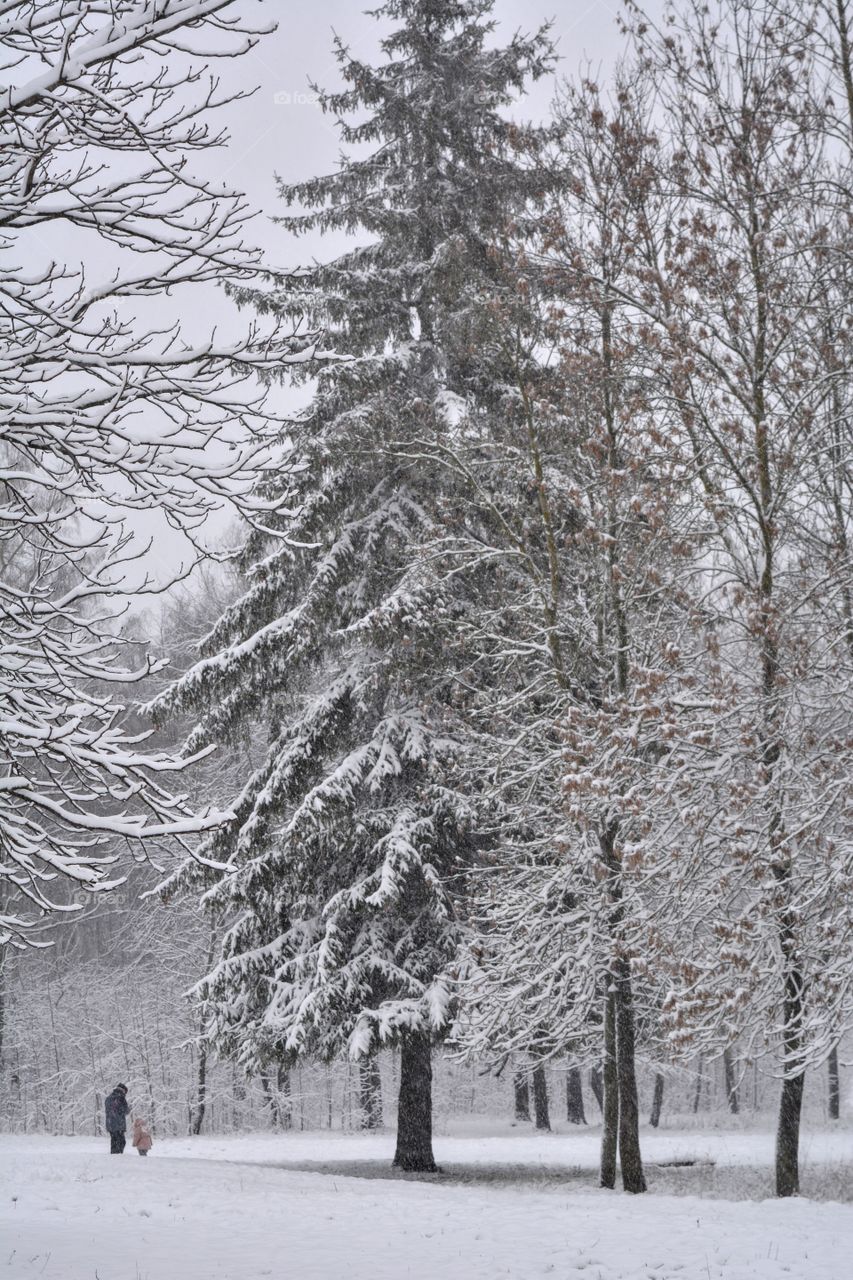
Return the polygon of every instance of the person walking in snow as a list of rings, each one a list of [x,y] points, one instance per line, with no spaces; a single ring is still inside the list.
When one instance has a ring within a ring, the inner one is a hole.
[[[126,1143],[126,1118],[130,1109],[127,1102],[127,1086],[119,1083],[107,1097],[105,1101],[106,1127],[110,1137],[110,1154],[122,1154]]]
[[[137,1116],[133,1121],[132,1145],[136,1148],[140,1156],[147,1156],[148,1152],[153,1144],[153,1140],[144,1118]]]

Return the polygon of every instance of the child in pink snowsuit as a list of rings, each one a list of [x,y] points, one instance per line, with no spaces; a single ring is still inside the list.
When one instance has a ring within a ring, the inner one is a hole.
[[[147,1154],[153,1144],[153,1139],[144,1119],[140,1117],[136,1117],[133,1122],[133,1128],[132,1145],[137,1149],[139,1156],[147,1156]]]

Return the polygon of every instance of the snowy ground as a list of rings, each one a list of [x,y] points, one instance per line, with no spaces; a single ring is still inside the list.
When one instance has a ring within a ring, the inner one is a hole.
[[[393,1138],[306,1134],[161,1141],[146,1161],[129,1148],[121,1159],[108,1157],[103,1140],[0,1136],[0,1280],[261,1280],[403,1280],[535,1280],[849,1280],[853,1250],[853,1206],[833,1202],[699,1199],[683,1181],[697,1170],[667,1166],[673,1160],[715,1161],[710,1195],[741,1194],[742,1177],[768,1179],[773,1140],[765,1134],[668,1132],[643,1136],[652,1195],[633,1197],[595,1189],[596,1132],[538,1136],[515,1129],[498,1136],[456,1133],[436,1140],[436,1155],[447,1171],[443,1180],[406,1180],[387,1176]],[[823,1183],[850,1192],[853,1149],[850,1132],[804,1134],[805,1188]]]

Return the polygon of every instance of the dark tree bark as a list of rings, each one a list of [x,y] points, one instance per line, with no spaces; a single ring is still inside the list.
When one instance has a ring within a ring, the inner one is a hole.
[[[521,1071],[515,1073],[513,1078],[514,1094],[514,1113],[516,1121],[530,1121],[530,1094],[528,1077]]]
[[[656,1129],[659,1125],[663,1102],[665,1081],[662,1073],[657,1072],[655,1076],[653,1097],[650,1118],[650,1126]]]
[[[276,1099],[273,1093],[268,1074],[266,1073],[260,1073],[260,1080],[265,1101],[269,1109],[270,1118],[271,1124],[274,1129],[278,1129],[278,1111]]]
[[[805,1065],[802,1060],[803,1041],[804,981],[799,965],[794,922],[787,907],[781,922],[780,937],[785,964],[784,1037],[784,1054],[787,1073],[782,1085],[776,1143],[776,1193],[780,1198],[799,1194],[799,1135],[804,1084]],[[786,865],[776,868],[777,881],[787,890],[790,868]]]
[[[292,1127],[293,1119],[292,1093],[291,1089],[290,1069],[284,1062],[279,1062],[277,1070],[278,1110],[279,1125],[283,1129],[288,1130]]]
[[[199,1051],[196,1094],[196,1102],[190,1125],[191,1134],[195,1136],[200,1135],[206,1109],[207,1085],[206,1077],[207,1073],[207,1045],[203,1038],[204,1032],[204,1020],[202,1016],[199,1023]],[[210,920],[210,928],[207,952],[207,963],[205,972],[209,972],[212,966],[218,937],[217,924],[215,917]]]
[[[0,1069],[2,1069],[3,1061],[4,1040],[6,1012],[6,946],[0,950]],[[5,903],[0,898],[0,907],[4,907]]]
[[[532,1078],[535,1122],[535,1129],[545,1131],[550,1131],[549,1107],[545,1069],[540,1065],[534,1069]]]
[[[432,1079],[431,1044],[429,1034],[421,1031],[407,1031],[401,1037],[400,1074],[396,1149],[393,1165],[401,1170],[415,1172],[437,1172],[432,1149]]]
[[[269,1108],[272,1127],[277,1130],[290,1128],[292,1123],[292,1107],[290,1095],[290,1082],[288,1069],[284,1064],[279,1062],[276,1071],[276,1085],[274,1090],[269,1072],[260,1073],[260,1080],[265,1099]]]
[[[602,1073],[600,1067],[592,1067],[589,1073],[589,1082],[590,1088],[601,1111],[603,1112],[603,1086]]]
[[[568,1122],[574,1124],[586,1124],[580,1067],[574,1066],[569,1069],[566,1079],[566,1096],[567,1118]]]
[[[617,1059],[619,1102],[619,1156],[624,1190],[633,1193],[645,1192],[646,1188],[639,1141],[639,1111],[635,1064],[635,1033],[630,963],[626,957],[619,957],[616,968],[616,1005]]]
[[[830,1051],[828,1062],[828,1111],[829,1119],[837,1121],[840,1117],[840,1087],[839,1074],[838,1051],[837,1044]]]
[[[615,990],[609,990],[605,998],[604,1031],[603,1100],[603,1120],[600,1174],[601,1188],[615,1189],[619,1112],[619,1084],[616,1057],[616,1001]]]
[[[381,1128],[383,1123],[383,1109],[380,1071],[376,1055],[371,1055],[361,1059],[359,1065],[359,1097],[361,1113],[361,1127],[366,1130],[376,1130]]]
[[[799,1194],[798,1145],[804,1081],[804,1073],[783,1081],[778,1122],[776,1146],[776,1193],[780,1198]]]
[[[739,1112],[739,1101],[738,1088],[731,1051],[728,1047],[724,1050],[723,1061],[726,1096],[730,1113],[736,1116]]]
[[[206,1109],[206,1099],[207,1089],[206,1080],[207,1052],[203,1043],[199,1048],[196,1095],[196,1102],[191,1122],[191,1134],[197,1137],[201,1132]]]
[[[698,1114],[701,1100],[702,1089],[704,1081],[703,1068],[703,1060],[701,1055],[697,1066],[696,1081],[693,1100],[693,1105],[692,1109],[694,1114]]]
[[[624,953],[616,958],[608,978],[609,998],[615,1007],[612,1015],[615,1025],[612,1041],[615,1045],[615,1068],[617,1077],[618,1109],[618,1151],[624,1190],[634,1193],[644,1192],[646,1188],[639,1142],[639,1110],[636,1079],[635,1052],[635,1030],[630,959]],[[619,936],[623,924],[625,908],[622,889],[622,870],[621,857],[617,850],[618,820],[613,819],[599,833],[599,842],[604,862],[610,872],[611,921],[615,936]],[[620,691],[626,691],[627,672],[620,675]],[[605,1071],[614,1051],[605,1049]],[[624,656],[628,651],[626,634],[625,643],[619,646]],[[604,1176],[604,1145],[602,1155],[602,1180]],[[604,1143],[608,1137],[606,1116]]]

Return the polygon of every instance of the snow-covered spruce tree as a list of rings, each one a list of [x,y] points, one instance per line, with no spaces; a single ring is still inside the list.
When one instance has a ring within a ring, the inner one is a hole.
[[[251,1068],[287,1053],[364,1055],[380,1044],[401,1048],[396,1165],[406,1169],[434,1169],[431,1136],[431,1051],[452,1018],[451,978],[463,923],[467,872],[481,840],[477,798],[460,787],[467,743],[458,709],[452,638],[459,618],[476,605],[463,582],[436,574],[427,548],[455,517],[460,480],[442,464],[440,447],[454,434],[461,399],[480,395],[484,382],[470,314],[488,303],[491,273],[489,246],[508,209],[524,201],[530,181],[513,157],[514,128],[499,114],[530,77],[542,74],[551,60],[546,32],[490,49],[490,0],[391,0],[376,12],[397,27],[383,42],[385,60],[375,68],[359,63],[340,42],[336,54],[348,89],[319,99],[361,158],[345,157],[334,174],[280,189],[285,200],[305,211],[280,219],[287,231],[342,230],[369,237],[368,243],[265,294],[238,290],[237,298],[286,319],[304,313],[329,330],[344,361],[323,371],[310,410],[292,426],[293,467],[262,496],[286,502],[290,515],[277,521],[283,539],[252,537],[245,557],[251,585],[205,642],[203,658],[159,705],[156,713],[189,708],[200,717],[189,750],[265,726],[266,755],[236,801],[236,820],[205,844],[204,858],[218,867],[205,899],[228,921],[221,960],[199,987],[214,1040]]]
[[[827,333],[827,321],[850,309],[837,245],[849,236],[848,208],[839,205],[839,178],[815,81],[814,28],[779,24],[780,7],[748,2],[721,4],[713,13],[693,2],[664,33],[642,32],[643,53],[655,67],[669,121],[673,235],[660,273],[649,272],[643,302],[672,402],[679,408],[706,514],[701,586],[708,652],[697,666],[693,723],[672,728],[660,801],[659,843],[672,845],[666,897],[685,904],[672,936],[672,989],[667,1008],[674,1046],[722,1048],[738,1035],[747,1053],[765,1059],[782,1078],[776,1153],[776,1194],[791,1195],[799,1189],[798,1140],[805,1071],[826,1058],[853,1010],[853,827],[850,799],[851,670],[845,611],[849,509],[839,523],[836,496],[844,491],[843,418],[837,392],[845,383],[846,336]],[[673,840],[672,815],[678,814],[683,834]]]
[[[228,14],[230,0],[39,4],[10,0],[0,22],[0,57],[5,85],[0,101],[0,379],[0,564],[0,753],[0,881],[3,887],[0,943],[21,941],[54,908],[75,909],[71,890],[104,891],[114,882],[113,853],[103,844],[210,828],[217,816],[197,817],[163,783],[183,762],[145,749],[143,737],[122,727],[122,702],[109,692],[135,675],[123,669],[115,619],[130,593],[156,589],[134,566],[143,549],[126,517],[148,510],[185,531],[190,545],[211,506],[248,490],[260,442],[247,432],[259,422],[257,384],[234,372],[234,359],[261,366],[288,358],[290,343],[252,338],[226,346],[192,341],[164,316],[165,297],[188,282],[250,279],[257,260],[243,242],[245,207],[241,197],[191,174],[190,158],[222,141],[207,119],[223,96],[200,62],[246,52],[256,37]]]

